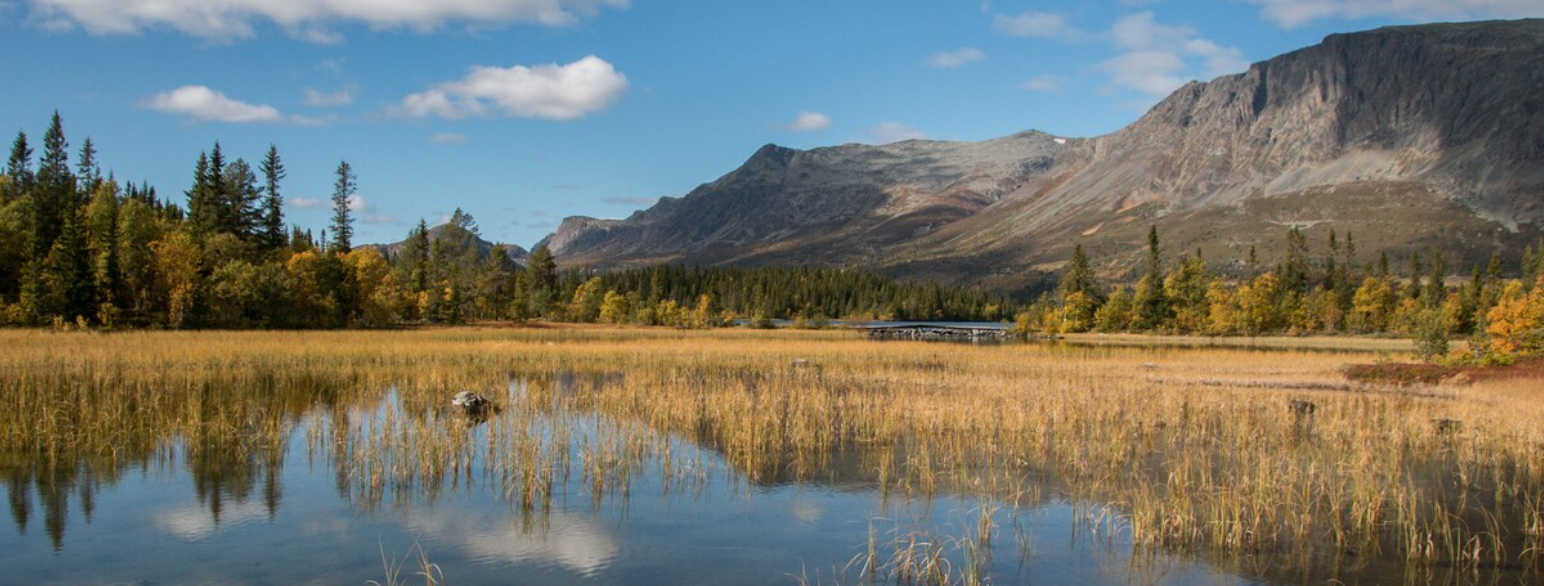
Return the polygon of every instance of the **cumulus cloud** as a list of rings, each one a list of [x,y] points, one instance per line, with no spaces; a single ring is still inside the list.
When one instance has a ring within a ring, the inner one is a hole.
[[[1132,89],[1154,97],[1165,96],[1181,86],[1191,77],[1191,66],[1187,58],[1201,61],[1200,75],[1207,78],[1242,71],[1248,66],[1239,49],[1221,46],[1203,37],[1193,27],[1167,25],[1157,22],[1152,12],[1140,12],[1123,17],[1114,24],[1110,34],[1120,54],[1102,63],[1101,67],[1116,85]]]
[[[1020,85],[1023,89],[1032,91],[1058,93],[1062,91],[1062,77],[1051,75],[1039,75],[1024,82]]]
[[[831,124],[830,118],[825,114],[819,112],[807,111],[800,111],[793,121],[786,126],[787,130],[794,132],[810,132],[823,130],[829,128]]]
[[[465,144],[467,140],[466,135],[458,133],[436,133],[429,139],[433,144],[448,145],[456,145]]]
[[[396,215],[382,212],[360,195],[355,195],[348,198],[347,203],[349,211],[365,225],[394,225],[398,223]]]
[[[510,117],[539,118],[562,121],[574,120],[611,107],[627,92],[629,85],[627,78],[606,61],[592,55],[566,65],[550,64],[529,67],[517,65],[507,68],[474,66],[463,79],[438,84],[428,90],[407,96],[395,110],[398,114],[419,118],[433,116],[449,119],[490,116],[498,113]]]
[[[427,32],[455,22],[478,26],[527,23],[566,27],[607,7],[626,8],[629,0],[441,0],[430,2],[419,0],[295,0],[273,1],[241,0],[27,0],[31,19],[50,29],[81,28],[93,34],[133,34],[147,29],[166,28],[207,39],[223,41],[253,38],[260,23],[272,23],[299,38],[329,44],[342,40],[340,36],[326,28],[333,24],[360,23],[376,29],[410,29]]]
[[[1494,18],[1544,17],[1544,4],[1536,0],[1247,0],[1253,4],[1259,5],[1263,16],[1282,27],[1291,28],[1322,19],[1354,19],[1374,17],[1387,17],[1416,22],[1426,22],[1440,20],[1474,20]]]
[[[900,123],[887,121],[870,128],[866,133],[874,144],[886,144],[909,140],[924,139],[928,136],[920,130]]]
[[[270,123],[283,121],[284,117],[280,111],[268,105],[256,105],[229,98],[223,93],[201,85],[188,85],[158,94],[142,102],[143,107],[162,112],[179,115],[198,121],[212,121],[234,123]]]
[[[286,203],[296,209],[306,210],[315,209],[323,209],[329,205],[329,202],[317,198],[295,197],[287,199]]]
[[[933,68],[942,69],[958,68],[985,59],[986,55],[981,51],[973,47],[966,47],[956,50],[937,53],[926,60],[926,65]]]
[[[1081,36],[1081,31],[1070,25],[1063,14],[1030,11],[1015,15],[995,15],[992,22],[993,29],[1000,34],[1009,36],[1069,39]]]
[[[353,97],[351,91],[347,89],[340,90],[333,93],[324,93],[318,90],[311,88],[305,88],[303,91],[303,103],[308,106],[317,107],[337,107],[349,105],[353,102]]]

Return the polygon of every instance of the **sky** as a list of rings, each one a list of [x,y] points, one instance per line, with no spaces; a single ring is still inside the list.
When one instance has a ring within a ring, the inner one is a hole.
[[[1241,72],[1251,63],[1319,42],[1325,35],[1395,24],[1544,16],[1541,0],[969,0],[780,0],[89,0],[0,0],[0,136],[7,144],[22,130],[37,147],[52,113],[59,110],[73,151],[90,135],[103,165],[121,180],[150,182],[164,198],[183,199],[198,155],[219,141],[226,156],[256,163],[273,143],[289,169],[283,187],[288,221],[318,231],[326,225],[337,162],[347,160],[358,175],[356,242],[399,241],[419,219],[441,224],[459,206],[475,218],[485,239],[530,247],[567,216],[624,217],[664,196],[679,196],[732,170],[765,143],[807,148],[856,142],[878,144],[907,139],[982,140],[1034,129],[1071,137],[1094,137],[1123,127],[1184,82]]]

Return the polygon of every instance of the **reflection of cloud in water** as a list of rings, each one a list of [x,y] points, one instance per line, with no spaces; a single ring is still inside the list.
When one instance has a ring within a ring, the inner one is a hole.
[[[459,543],[472,557],[518,563],[558,564],[585,575],[590,575],[607,566],[617,555],[619,548],[617,540],[607,530],[588,518],[555,512],[550,515],[550,523],[546,529],[523,529],[518,519],[506,519],[496,515],[481,515],[471,511],[452,511],[441,509],[407,522],[408,526],[438,539]]]
[[[240,503],[232,503],[222,507],[218,523],[213,517],[208,509],[197,505],[177,507],[159,511],[152,513],[152,523],[163,532],[189,540],[198,540],[209,536],[221,529],[228,528],[254,520],[267,518],[267,510],[260,502],[249,501]]]
[[[807,525],[814,525],[819,523],[823,516],[823,508],[815,503],[801,499],[796,501],[792,504],[791,512],[795,519]]]

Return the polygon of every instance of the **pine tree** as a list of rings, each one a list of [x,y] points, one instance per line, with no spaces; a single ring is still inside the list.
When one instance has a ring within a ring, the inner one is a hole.
[[[200,220],[207,229],[210,234],[231,231],[233,212],[229,205],[229,186],[226,181],[225,168],[226,164],[220,143],[216,142],[209,156],[206,172],[207,176],[204,180],[207,191],[204,209],[205,217]]]
[[[103,180],[99,165],[96,160],[97,151],[92,140],[89,136],[84,140],[77,163],[78,172],[78,191],[82,197],[93,197]]]
[[[1134,296],[1135,314],[1134,327],[1141,330],[1153,330],[1162,327],[1168,319],[1169,305],[1164,291],[1163,282],[1161,249],[1156,226],[1151,226],[1148,237],[1148,265],[1146,273],[1139,282]]]
[[[41,259],[47,256],[53,248],[54,241],[60,236],[66,216],[76,209],[75,179],[68,166],[68,144],[63,133],[61,117],[56,111],[44,139],[44,149],[36,177],[37,184],[33,200],[33,236],[34,258]]]
[[[334,215],[331,226],[333,232],[330,252],[346,254],[351,250],[351,240],[353,232],[353,221],[350,208],[351,200],[357,189],[355,177],[349,164],[342,160],[336,170],[337,178],[332,198]]]
[[[1423,301],[1428,308],[1437,308],[1442,304],[1446,291],[1445,283],[1446,271],[1446,265],[1444,257],[1440,249],[1435,252],[1430,271],[1430,279],[1423,294]]]
[[[529,257],[527,270],[533,311],[539,314],[545,314],[559,295],[559,287],[555,259],[546,245],[538,245]]]
[[[0,206],[19,198],[30,191],[34,178],[31,165],[31,160],[33,153],[24,132],[18,132],[17,136],[13,142],[5,172],[9,180],[5,189],[0,190]]]
[[[209,159],[207,153],[201,152],[195,167],[194,185],[186,192],[188,203],[187,219],[191,234],[198,238],[213,231],[214,227],[209,223],[212,194],[211,187],[208,182],[209,174]]]
[[[276,146],[271,144],[261,164],[261,169],[264,179],[264,199],[262,213],[262,232],[259,240],[264,250],[277,250],[286,246],[286,233],[284,228],[283,205],[283,198],[280,191],[280,182],[288,176],[278,153]]]
[[[431,250],[430,237],[426,222],[422,218],[417,227],[410,233],[406,246],[406,261],[408,265],[409,282],[414,293],[421,293],[429,289],[429,285],[431,281],[430,266],[430,256]]]
[[[51,250],[47,262],[48,271],[55,298],[60,304],[56,313],[71,321],[81,318],[91,319],[96,313],[94,276],[81,214],[73,210],[66,215],[60,235]]]
[[[1082,294],[1090,300],[1097,300],[1102,299],[1102,293],[1095,281],[1086,255],[1080,244],[1076,244],[1067,270],[1060,284],[1060,293],[1064,299],[1073,294]]]
[[[256,175],[243,159],[238,159],[226,167],[222,183],[226,188],[226,200],[221,207],[227,211],[226,224],[222,230],[233,234],[245,241],[257,244],[262,244],[259,238],[265,232],[264,211],[262,205],[263,191],[258,187]]]

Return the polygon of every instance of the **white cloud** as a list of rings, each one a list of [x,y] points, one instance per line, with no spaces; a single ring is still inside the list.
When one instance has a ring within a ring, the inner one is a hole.
[[[305,88],[303,91],[303,103],[308,106],[317,107],[336,107],[350,105],[353,101],[352,92],[346,88],[333,93],[324,93],[312,88]]]
[[[167,28],[191,35],[221,42],[255,37],[258,25],[271,22],[297,38],[329,44],[341,41],[341,37],[327,29],[330,24],[361,23],[375,29],[410,29],[427,32],[455,22],[475,26],[532,23],[551,26],[568,26],[607,7],[626,8],[628,0],[276,0],[28,0],[32,20],[51,30],[79,27],[93,34],[130,34],[156,28]]]
[[[874,144],[886,144],[903,141],[928,138],[925,133],[917,129],[895,122],[887,121],[869,129],[866,133]]]
[[[995,15],[992,24],[993,29],[1000,34],[1009,36],[1070,39],[1081,36],[1081,32],[1067,22],[1064,15],[1053,13],[1029,11],[1018,15]]]
[[[315,198],[296,197],[290,198],[285,203],[296,209],[308,210],[311,209],[323,209],[329,206],[329,202]]]
[[[1025,90],[1056,93],[1063,91],[1062,82],[1062,78],[1052,75],[1041,75],[1030,79],[1022,83],[1021,86]]]
[[[967,47],[956,50],[937,53],[929,58],[926,63],[930,68],[947,69],[958,68],[985,59],[986,55],[981,51],[973,47]]]
[[[456,145],[465,144],[467,140],[466,135],[458,133],[436,133],[429,139],[433,144],[450,145]]]
[[[1140,12],[1120,18],[1112,27],[1110,35],[1117,48],[1123,52],[1100,65],[1116,85],[1136,90],[1152,97],[1164,97],[1193,77],[1187,58],[1201,60],[1199,75],[1206,78],[1242,71],[1248,66],[1239,49],[1221,46],[1203,37],[1193,27],[1165,25],[1156,21],[1152,12]]]
[[[180,115],[199,121],[213,121],[235,123],[270,123],[283,121],[284,117],[279,110],[267,105],[255,105],[229,98],[224,94],[202,85],[189,85],[158,94],[142,103],[143,107],[167,113]]]
[[[425,91],[407,96],[395,110],[399,114],[414,117],[436,116],[449,119],[490,116],[495,110],[509,117],[540,118],[563,121],[581,118],[588,114],[604,110],[617,103],[628,90],[629,80],[609,63],[592,55],[566,65],[550,64],[528,67],[519,65],[507,68],[478,66],[472,68],[464,79],[439,84]]]
[[[1283,27],[1290,28],[1323,19],[1354,19],[1374,17],[1388,17],[1413,22],[1427,22],[1441,20],[1474,20],[1494,18],[1544,17],[1544,3],[1537,0],[1247,0],[1253,4],[1259,5],[1263,16]]]
[[[349,211],[364,224],[371,225],[394,225],[398,223],[396,215],[384,213],[371,204],[369,204],[363,196],[353,195],[348,198],[347,203]]]
[[[831,119],[825,114],[819,112],[807,111],[802,111],[795,117],[794,121],[787,125],[786,129],[793,132],[810,132],[823,130],[829,128],[831,124]]]

